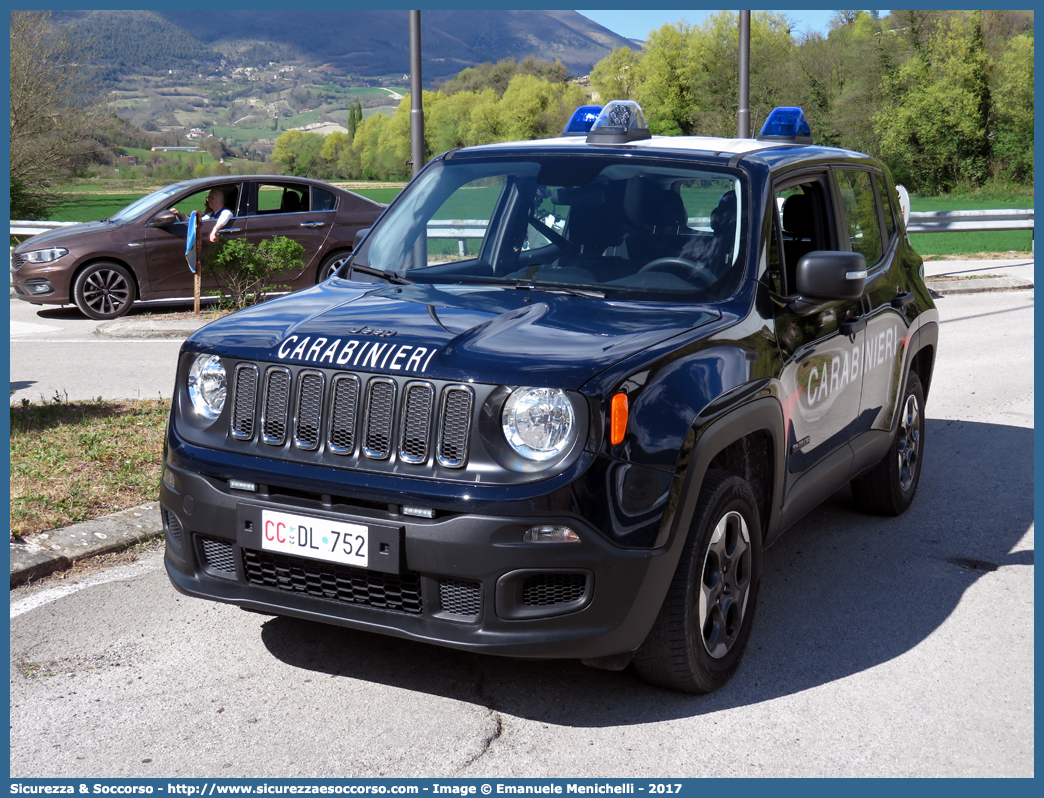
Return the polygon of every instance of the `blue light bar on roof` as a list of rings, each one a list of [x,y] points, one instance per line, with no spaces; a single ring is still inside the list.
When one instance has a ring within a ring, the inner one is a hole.
[[[580,106],[572,115],[563,131],[563,135],[567,136],[576,135],[586,135],[593,125],[602,109],[602,106],[594,105]]]
[[[805,144],[811,144],[812,140],[810,128],[803,111],[800,107],[777,107],[770,112],[757,138],[761,141],[775,141]]]

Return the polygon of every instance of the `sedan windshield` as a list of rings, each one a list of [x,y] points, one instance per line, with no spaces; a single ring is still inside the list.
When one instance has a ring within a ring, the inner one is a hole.
[[[487,284],[618,298],[711,301],[731,295],[742,277],[743,247],[741,179],[737,173],[620,156],[575,155],[537,156],[514,160],[461,158],[442,161],[432,166],[392,208],[361,249],[355,262],[417,282]]]
[[[155,192],[139,199],[124,208],[109,218],[109,221],[118,222],[124,222],[135,218],[147,209],[162,203],[168,198],[176,194],[185,188],[178,183]]]

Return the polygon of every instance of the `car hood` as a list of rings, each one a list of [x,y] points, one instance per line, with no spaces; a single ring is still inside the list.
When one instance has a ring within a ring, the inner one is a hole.
[[[187,341],[187,348],[236,358],[379,373],[425,376],[435,379],[517,385],[523,384],[575,389],[607,366],[654,344],[719,317],[715,306],[613,301],[513,288],[458,285],[375,286],[335,278],[311,289],[286,296],[220,319],[200,329]]]
[[[58,245],[73,238],[79,239],[86,235],[99,234],[104,235],[117,229],[118,225],[108,222],[96,221],[86,223],[71,225],[42,232],[33,236],[15,248],[15,254],[44,248],[54,245]]]

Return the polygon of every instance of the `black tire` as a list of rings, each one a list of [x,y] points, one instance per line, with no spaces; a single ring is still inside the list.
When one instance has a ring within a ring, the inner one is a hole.
[[[632,661],[640,675],[652,684],[692,693],[707,693],[722,687],[735,673],[748,642],[756,607],[761,571],[761,532],[757,501],[747,481],[727,472],[712,470],[705,477],[680,561],[657,620]]]
[[[113,319],[125,315],[130,309],[136,298],[136,286],[131,272],[122,265],[109,262],[93,263],[77,275],[73,288],[73,299],[78,308],[87,316],[94,319]]]
[[[916,493],[922,466],[924,443],[924,413],[925,403],[923,390],[917,373],[910,371],[902,401],[898,426],[894,439],[888,453],[872,471],[850,483],[857,507],[865,512],[881,515],[898,516],[909,508]]]
[[[317,283],[323,282],[327,279],[342,265],[351,257],[351,251],[343,251],[330,254],[322,261],[317,274]]]

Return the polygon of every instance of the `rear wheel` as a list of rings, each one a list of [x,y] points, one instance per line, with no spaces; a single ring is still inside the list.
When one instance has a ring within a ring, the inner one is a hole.
[[[911,370],[903,397],[898,427],[895,438],[885,458],[870,472],[864,476],[852,481],[853,496],[858,507],[865,512],[894,516],[905,512],[913,501],[919,481],[924,450],[924,411],[925,403],[923,390],[917,374]]]
[[[324,282],[346,262],[351,258],[351,251],[334,253],[326,257],[321,264],[317,274],[317,282]]]
[[[113,319],[124,315],[128,312],[136,297],[135,283],[129,270],[116,263],[101,262],[90,265],[76,276],[73,288],[73,298],[78,308],[87,316],[94,319]]]
[[[761,568],[761,531],[756,499],[748,483],[734,474],[711,470],[706,474],[683,553],[665,601],[647,638],[634,657],[635,668],[648,681],[664,687],[695,693],[708,693],[722,686],[734,675],[747,644],[756,608]]]

